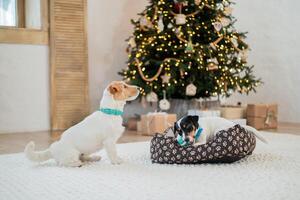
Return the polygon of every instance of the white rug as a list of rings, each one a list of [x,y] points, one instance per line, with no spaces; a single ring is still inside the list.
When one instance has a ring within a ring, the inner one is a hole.
[[[248,158],[233,164],[174,165],[164,165],[152,164],[149,158],[149,142],[118,145],[118,151],[127,162],[118,166],[110,165],[105,153],[100,152],[103,156],[102,161],[86,165],[80,168],[66,168],[56,166],[52,160],[40,165],[34,164],[26,160],[22,153],[0,156],[0,199],[7,200],[13,199],[17,200],[54,199],[52,200],[84,199],[88,200],[141,199],[167,200],[178,199],[182,200],[186,199],[211,200],[209,199],[236,200],[256,199],[263,200],[291,199],[300,200],[300,137],[286,134],[264,133],[270,144],[266,145],[259,142],[253,154]]]

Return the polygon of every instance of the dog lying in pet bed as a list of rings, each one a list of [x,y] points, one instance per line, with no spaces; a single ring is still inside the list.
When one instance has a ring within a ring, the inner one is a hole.
[[[191,145],[187,146],[180,146],[175,138],[167,135],[157,134],[152,138],[150,147],[151,159],[153,163],[170,164],[188,164],[211,163],[231,163],[239,160],[251,154],[255,148],[256,144],[256,140],[255,136],[252,132],[245,129],[239,125],[236,125],[226,130],[222,130],[218,132],[213,140],[208,142],[208,143],[196,146]]]

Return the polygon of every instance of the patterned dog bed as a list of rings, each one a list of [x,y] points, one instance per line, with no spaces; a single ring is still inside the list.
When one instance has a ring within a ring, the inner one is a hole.
[[[253,133],[244,129],[244,128],[239,125],[236,125],[226,130],[223,130],[217,133],[214,140],[202,145],[194,146],[189,146],[183,147],[178,144],[174,137],[172,137],[160,134],[157,134],[152,138],[150,147],[151,159],[153,163],[170,164],[188,164],[211,163],[229,163],[237,161],[251,154],[255,148],[256,144],[256,139]]]

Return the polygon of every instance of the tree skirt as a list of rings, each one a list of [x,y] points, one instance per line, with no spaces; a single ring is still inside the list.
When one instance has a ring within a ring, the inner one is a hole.
[[[270,133],[262,133],[270,143],[265,145],[258,141],[257,146],[252,155],[232,164],[173,165],[152,164],[150,159],[149,142],[123,144],[117,145],[120,156],[125,159],[125,164],[111,166],[104,151],[99,153],[104,156],[100,162],[88,164],[80,168],[74,168],[58,167],[53,160],[45,162],[40,165],[31,163],[25,159],[24,154],[13,154],[0,156],[0,199],[8,200],[12,199],[21,200],[28,199],[32,200],[39,199],[45,200],[50,199],[56,200],[77,199],[97,200],[114,199],[185,199],[221,199],[225,200],[266,199],[270,200],[283,199],[300,199],[300,136]]]

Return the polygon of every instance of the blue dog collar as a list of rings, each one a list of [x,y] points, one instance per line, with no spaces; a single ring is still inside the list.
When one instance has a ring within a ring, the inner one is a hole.
[[[195,137],[195,141],[197,141],[198,140],[200,136],[203,131],[203,128],[199,127],[197,130]]]
[[[111,115],[119,116],[123,114],[123,111],[122,111],[115,109],[105,108],[101,108],[97,110],[100,111],[106,114]]]
[[[187,141],[186,143],[185,138],[183,134],[182,136],[178,134],[176,139],[178,143],[180,146],[184,146],[187,145]]]

